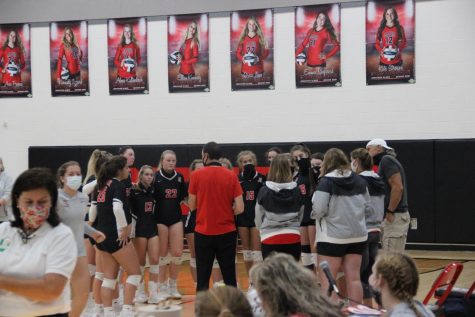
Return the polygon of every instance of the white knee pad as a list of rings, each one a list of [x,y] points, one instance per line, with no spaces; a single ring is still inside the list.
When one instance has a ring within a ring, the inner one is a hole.
[[[254,262],[261,262],[263,261],[262,252],[260,251],[252,251],[252,258]]]
[[[195,268],[196,268],[196,258],[190,258],[190,267]]]
[[[304,266],[308,266],[313,264],[313,258],[311,253],[302,253],[301,255],[302,263]]]
[[[126,283],[133,285],[137,287],[140,283],[141,279],[141,276],[139,275],[129,275],[126,280]]]
[[[104,278],[102,284],[102,288],[108,288],[114,290],[116,285],[117,281],[116,279],[112,279]]]
[[[316,253],[312,253],[313,260],[313,264],[316,266],[318,265],[318,254]]]
[[[171,263],[175,264],[176,265],[181,265],[182,263],[182,258],[181,256],[179,257],[172,257],[171,259]]]
[[[215,258],[213,262],[213,267],[212,265],[213,269],[219,269],[219,264],[216,258]]]
[[[243,258],[244,262],[251,262],[253,261],[253,257],[252,252],[251,250],[243,250]]]
[[[96,266],[92,264],[88,264],[89,275],[92,277],[93,276],[95,276],[96,270]]]
[[[159,265],[151,265],[149,269],[149,272],[152,274],[158,274],[159,272]]]
[[[104,279],[104,273],[100,272],[96,272],[94,275],[94,278],[98,280],[103,281]]]
[[[165,266],[169,264],[170,264],[171,260],[171,258],[167,256],[165,257],[160,257],[159,260],[159,265],[161,266]]]

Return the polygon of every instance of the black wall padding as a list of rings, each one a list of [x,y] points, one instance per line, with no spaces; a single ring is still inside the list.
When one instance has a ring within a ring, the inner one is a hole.
[[[449,241],[452,243],[475,243],[475,141],[457,140],[439,140],[435,142],[435,167],[434,171],[435,177],[435,216],[436,242],[442,242]]]
[[[475,168],[473,168],[475,157],[475,139],[459,140],[400,140],[388,141],[389,145],[395,148],[398,158],[405,168],[407,179],[409,206],[411,217],[417,218],[418,226],[417,230],[409,230],[408,242],[431,243],[450,243],[475,244]],[[92,151],[96,148],[107,150],[116,154],[120,146],[63,146],[59,147],[29,147],[29,167],[40,166],[48,167],[55,170],[63,163],[69,160],[78,160],[85,174],[87,161]],[[133,145],[136,155],[135,167],[139,168],[145,164],[156,166],[163,150],[170,149],[176,151],[179,167],[188,167],[192,160],[201,157],[202,144],[183,145]],[[223,155],[228,158],[235,164],[236,157],[239,151],[247,149],[255,152],[258,157],[259,165],[265,165],[264,153],[270,146],[277,146],[285,151],[289,150],[293,143],[249,143],[245,144],[222,144]],[[338,147],[347,153],[358,147],[365,147],[367,141],[345,141],[343,142],[308,142],[304,143],[314,152],[324,152],[332,147]]]

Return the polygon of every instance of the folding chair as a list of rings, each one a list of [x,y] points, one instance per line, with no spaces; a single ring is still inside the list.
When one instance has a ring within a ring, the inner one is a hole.
[[[425,298],[423,304],[428,306],[437,316],[442,306],[451,292],[463,268],[463,264],[454,262],[446,266],[444,270],[440,274],[434,282],[431,288]],[[436,291],[441,288],[445,289],[441,295],[436,295]],[[434,305],[428,305],[432,297],[436,300]]]

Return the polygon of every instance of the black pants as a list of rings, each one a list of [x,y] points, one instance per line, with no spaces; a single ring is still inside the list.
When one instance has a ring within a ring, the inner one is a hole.
[[[373,232],[369,232],[366,247],[362,255],[361,274],[361,280],[363,287],[364,298],[372,298],[371,290],[369,284],[369,278],[372,273],[372,267],[375,262],[376,257],[379,249],[380,237],[380,232],[375,231]]]
[[[237,231],[232,232],[220,235],[205,235],[195,232],[194,236],[196,257],[197,281],[197,291],[206,290],[209,288],[209,280],[211,275],[214,258],[216,257],[225,283],[224,284],[237,287],[235,264],[236,251],[237,235]]]
[[[287,244],[268,244],[262,243],[261,246],[262,254],[264,259],[270,255],[274,252],[280,253],[284,253],[288,254],[292,256],[298,261],[300,260],[301,250],[301,244],[299,243]]]

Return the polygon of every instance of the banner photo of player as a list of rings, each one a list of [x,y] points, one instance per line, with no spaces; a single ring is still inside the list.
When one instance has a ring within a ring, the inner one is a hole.
[[[147,56],[147,19],[143,17],[141,18],[113,19],[108,20],[108,55],[109,77],[109,90],[110,94],[139,94],[141,93],[148,94],[148,79]]]
[[[340,59],[340,43],[339,39],[340,35],[340,4],[329,4],[327,5],[320,5],[296,7],[295,12],[295,58],[296,84],[297,88],[306,87],[333,86],[341,86]]]
[[[169,92],[176,92],[209,91],[209,29],[208,14],[196,14],[192,15],[168,16],[168,72]]]
[[[259,89],[274,89],[273,34],[273,9],[264,9],[262,10],[236,11],[231,13],[231,37],[230,41],[231,45],[231,72],[232,90]]]
[[[366,71],[367,85],[398,83],[415,83],[415,0],[372,0],[367,2],[366,7]]]
[[[0,68],[1,70],[0,97],[32,97],[31,83],[30,44],[30,24],[2,24],[0,27]]]
[[[50,60],[52,96],[83,95],[89,95],[88,51],[88,28],[87,21],[76,21],[72,22],[54,22],[50,23]]]

